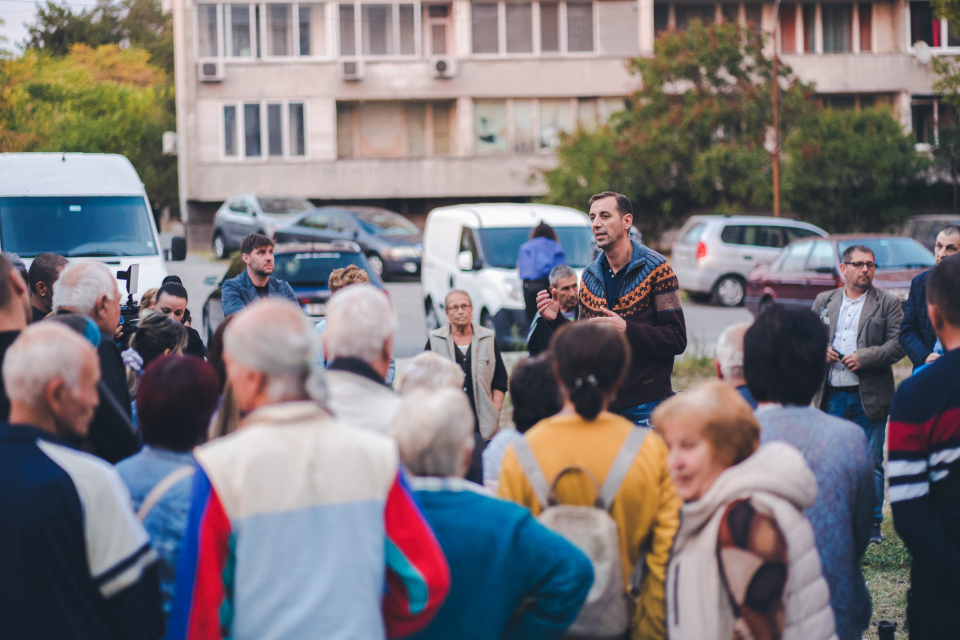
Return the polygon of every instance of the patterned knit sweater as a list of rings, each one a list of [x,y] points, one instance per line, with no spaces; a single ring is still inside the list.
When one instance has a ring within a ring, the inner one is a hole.
[[[632,357],[630,370],[609,410],[616,411],[662,399],[672,394],[671,375],[675,356],[683,353],[687,343],[685,323],[680,301],[678,280],[664,256],[633,241],[633,254],[620,285],[618,302],[611,310],[625,319],[627,324],[626,337],[631,347]],[[579,295],[580,319],[604,317],[601,309],[608,309],[604,284],[601,255],[584,270]],[[568,321],[561,314],[551,325],[555,331]]]

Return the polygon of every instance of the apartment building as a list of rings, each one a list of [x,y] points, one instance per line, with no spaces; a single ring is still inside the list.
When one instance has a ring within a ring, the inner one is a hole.
[[[841,107],[890,103],[924,141],[934,142],[941,107],[932,97],[929,55],[960,53],[960,32],[933,17],[928,1],[822,2],[782,2],[777,20],[773,3],[629,0],[340,0],[333,2],[169,0],[174,21],[180,190],[194,245],[208,242],[211,214],[224,199],[238,193],[298,195],[322,201],[387,201],[411,204],[410,212],[426,212],[434,203],[487,198],[529,198],[545,192],[539,172],[553,165],[560,132],[594,126],[622,108],[640,81],[627,71],[629,58],[652,53],[654,34],[664,29],[683,29],[694,19],[759,24],[767,33],[777,29],[783,58],[803,79],[814,81],[826,101]]]

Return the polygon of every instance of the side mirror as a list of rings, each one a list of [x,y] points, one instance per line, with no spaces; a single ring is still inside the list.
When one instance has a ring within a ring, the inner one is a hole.
[[[474,259],[472,251],[461,251],[458,256],[458,266],[461,271],[472,271],[474,267]]]
[[[187,242],[185,236],[176,236],[171,239],[170,259],[173,261],[181,261],[185,260],[187,253]]]

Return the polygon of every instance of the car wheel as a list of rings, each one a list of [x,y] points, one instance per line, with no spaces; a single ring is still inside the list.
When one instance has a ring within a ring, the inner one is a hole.
[[[426,298],[424,302],[426,327],[428,331],[431,331],[440,328],[440,320],[436,310],[430,298]]]
[[[229,255],[229,251],[226,246],[224,237],[220,232],[216,232],[212,241],[212,247],[215,258],[219,260],[227,258]]]
[[[721,278],[714,287],[714,298],[718,304],[727,307],[735,307],[743,304],[745,297],[745,283],[740,277],[731,275]]]
[[[367,259],[376,275],[382,278],[383,276],[384,266],[382,258],[376,253],[372,253],[367,256]]]
[[[480,324],[484,327],[492,331],[496,332],[496,326],[493,318],[486,309],[483,309],[480,316]]]

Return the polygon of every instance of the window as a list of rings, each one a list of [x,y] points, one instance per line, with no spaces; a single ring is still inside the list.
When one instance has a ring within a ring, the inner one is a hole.
[[[872,27],[873,7],[873,3],[860,3],[858,6],[859,30],[859,50],[862,52],[868,52],[872,51]]]
[[[635,2],[616,0],[606,0],[597,3],[598,32],[603,35],[595,42],[600,53],[619,56],[632,57],[639,55],[639,47],[637,23],[638,6]],[[592,23],[590,27],[592,34],[593,30]]]
[[[784,246],[779,226],[769,225],[728,225],[721,231],[721,240],[728,244],[777,248]]]
[[[802,4],[802,23],[803,35],[801,40],[803,44],[803,51],[807,53],[816,53],[815,25],[816,19],[816,4]]]
[[[355,8],[349,5],[341,5],[341,55],[355,55],[357,38],[362,44],[362,53],[366,56],[383,56],[412,55],[416,54],[414,8],[412,4],[365,4],[360,4],[360,33],[356,35]]]
[[[670,28],[670,16],[671,6],[663,3],[654,3],[654,23],[655,35],[659,37],[660,34]]]
[[[709,25],[714,23],[716,9],[714,4],[694,5],[681,5],[679,4],[675,6],[676,18],[676,26],[678,30],[684,31],[688,29],[690,25],[694,20],[698,20],[704,25]]]
[[[909,6],[909,27],[910,41],[908,45],[912,46],[919,42],[924,42],[933,49],[942,49],[960,47],[960,35],[956,26],[951,24],[947,20],[935,18],[933,13],[932,4],[928,1],[910,1]]]
[[[449,53],[453,50],[450,38],[453,32],[452,13],[450,4],[433,4],[424,6],[424,19],[425,23],[424,34],[424,50],[429,52],[433,55],[441,55]]]
[[[298,8],[298,48],[300,56],[323,56],[327,55],[326,38],[326,23],[324,5],[320,4],[301,4]]]
[[[748,25],[752,23],[755,29],[761,29],[762,4],[754,2],[740,3],[728,1],[720,4],[712,3],[683,4],[677,3],[666,3],[654,2],[654,29],[657,34],[668,29],[687,30],[694,20],[698,20],[705,25],[710,25],[719,20],[724,23]],[[601,3],[601,11],[605,3]],[[785,4],[781,4],[781,11]]]
[[[807,242],[805,243],[799,243],[786,249],[786,256],[780,264],[780,270],[784,272],[796,272],[803,271],[808,256],[814,243]]]
[[[835,270],[836,266],[837,257],[832,243],[825,241],[817,241],[812,243],[814,246],[807,262],[806,270],[812,272],[831,270]]]
[[[780,51],[785,54],[788,54],[797,52],[796,41],[796,36],[797,28],[796,21],[797,5],[793,4],[781,4],[780,9]]]
[[[591,53],[595,51],[595,2],[540,2],[535,4],[527,2],[473,2],[471,6],[471,18],[472,50],[474,54],[518,55],[541,53]],[[610,35],[611,46],[627,47],[632,53],[636,47],[636,19],[635,12],[626,25],[614,21],[614,30]],[[623,5],[616,8],[623,16],[624,8],[633,3],[617,0],[610,5]],[[628,43],[619,43],[624,33],[628,33]],[[534,37],[539,32],[539,49]]]
[[[292,56],[294,52],[293,47],[293,39],[292,4],[266,4],[267,29],[266,37],[267,41],[266,49],[270,56]]]
[[[476,238],[472,229],[471,228],[463,227],[461,233],[459,252],[470,252],[473,257],[474,263],[480,261],[480,255],[477,247]]]
[[[474,115],[474,154],[481,155],[504,153],[508,152],[508,128],[506,100],[475,100],[473,105]]]
[[[326,230],[330,228],[330,212],[322,211],[306,217],[299,222],[299,225],[307,228],[321,230]]]
[[[852,4],[822,4],[821,9],[823,33],[823,52],[828,53],[852,52]]]
[[[941,125],[948,122],[954,125],[958,125],[958,115],[954,110],[934,96],[918,96],[913,99],[911,107],[912,124],[914,133],[919,144],[935,146],[939,143],[939,132]]]
[[[198,57],[202,58],[207,57],[218,57],[220,49],[219,42],[219,34],[217,26],[218,22],[218,9],[216,4],[198,4]]]
[[[786,237],[785,243],[788,243],[798,239],[820,235],[813,231],[798,227],[782,227]]]
[[[228,158],[293,158],[306,156],[305,113],[305,104],[299,101],[279,102],[245,102],[241,104],[224,104],[223,109],[223,157]]]
[[[724,23],[735,24],[739,23],[739,4],[721,4],[721,10],[722,20]]]
[[[414,102],[367,101],[362,103],[337,103],[337,140],[338,158],[369,158],[418,157],[451,154],[451,138],[452,102]]]
[[[560,142],[561,132],[572,133],[576,127],[573,105],[570,100],[551,100],[540,100],[540,148],[545,150],[555,148]]]
[[[535,108],[533,100],[513,100],[513,122],[514,126],[513,149],[515,153],[531,154],[536,152],[536,138],[534,126],[534,114]]]

